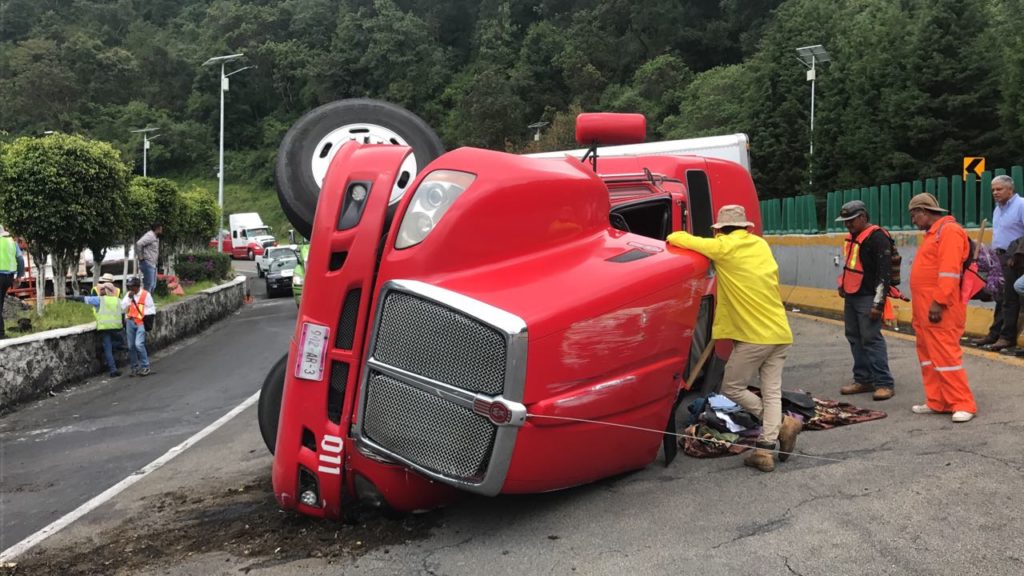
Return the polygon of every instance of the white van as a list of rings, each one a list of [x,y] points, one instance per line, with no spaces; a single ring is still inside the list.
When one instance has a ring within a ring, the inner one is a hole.
[[[235,258],[246,258],[253,261],[257,255],[262,255],[267,247],[276,246],[278,241],[271,235],[270,228],[263,223],[258,213],[239,213],[229,215],[229,226],[231,237],[231,255]]]

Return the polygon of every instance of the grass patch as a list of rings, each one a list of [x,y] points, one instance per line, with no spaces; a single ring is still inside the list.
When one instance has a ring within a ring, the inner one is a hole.
[[[241,182],[225,182],[224,195],[224,227],[228,228],[228,215],[235,213],[250,212],[257,212],[265,224],[271,227],[273,234],[282,245],[288,242],[288,230],[292,228],[281,208],[276,192],[273,187],[255,183]],[[183,191],[195,187],[209,191],[215,199],[217,195],[218,183],[215,178],[201,178],[189,177],[177,180]]]
[[[155,296],[155,300],[158,306],[177,302],[185,299],[204,290],[215,287],[229,280],[228,278],[219,282],[208,280],[200,281],[189,285],[181,284],[183,290],[186,296],[181,296],[173,294],[166,296]]]
[[[54,301],[45,305],[43,316],[35,315],[34,298],[26,302],[32,305],[32,309],[21,313],[15,318],[5,321],[6,335],[10,338],[79,325],[94,323],[95,319],[90,305],[83,303],[67,301]],[[170,295],[166,297],[155,297],[158,306],[165,305],[180,301],[227,281],[227,279],[219,283],[214,281],[206,280],[182,287],[185,292],[185,296]],[[30,330],[23,332],[18,329],[18,319],[28,319],[31,323]]]
[[[5,321],[7,337],[14,337],[67,327],[90,323],[95,321],[92,311],[92,307],[84,303],[64,301],[55,301],[45,305],[43,317],[35,314],[34,299],[29,302],[34,305],[32,310],[20,313],[17,318]],[[18,319],[28,319],[31,323],[31,329],[26,332],[17,331]]]

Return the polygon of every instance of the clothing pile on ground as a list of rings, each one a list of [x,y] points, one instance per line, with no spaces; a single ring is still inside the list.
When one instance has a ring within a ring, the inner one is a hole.
[[[695,400],[688,408],[690,418],[679,443],[685,454],[696,458],[712,458],[741,453],[754,446],[761,431],[760,424],[756,418],[721,394]],[[815,398],[805,391],[783,391],[783,413],[802,421],[804,430],[824,430],[841,426],[885,418],[885,411],[862,409],[847,403]]]

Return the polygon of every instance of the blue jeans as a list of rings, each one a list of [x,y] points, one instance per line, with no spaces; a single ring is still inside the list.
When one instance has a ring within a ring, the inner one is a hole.
[[[102,338],[102,344],[105,359],[109,373],[113,374],[117,369],[115,360],[113,354],[113,345],[115,340],[120,344],[124,339],[124,332],[118,329],[116,330],[104,330],[98,331]]]
[[[1024,274],[1013,284],[1014,289],[1018,294],[1019,296],[1024,297]]]
[[[155,266],[144,261],[140,261],[140,269],[143,275],[142,286],[144,289],[151,293],[155,290],[157,279],[157,272]]]
[[[149,367],[150,365],[145,344],[145,338],[146,332],[144,326],[136,324],[133,320],[127,320],[127,337],[129,349],[129,358],[132,369],[136,370]]]
[[[854,382],[871,385],[875,387],[894,387],[894,381],[888,365],[887,347],[882,331],[882,319],[873,320],[869,314],[873,305],[873,294],[846,296],[844,309],[845,325],[845,334],[850,346],[854,361],[853,372]]]

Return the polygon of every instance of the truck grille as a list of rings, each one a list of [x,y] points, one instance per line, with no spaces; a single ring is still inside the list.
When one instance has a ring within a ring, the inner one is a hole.
[[[497,429],[486,419],[461,406],[377,372],[371,372],[367,381],[363,431],[368,438],[385,448],[423,467],[443,475],[476,482],[485,476]]]
[[[380,362],[463,389],[493,395],[503,394],[507,352],[505,337],[493,328],[442,305],[403,292],[389,291],[383,304],[373,356]]]

